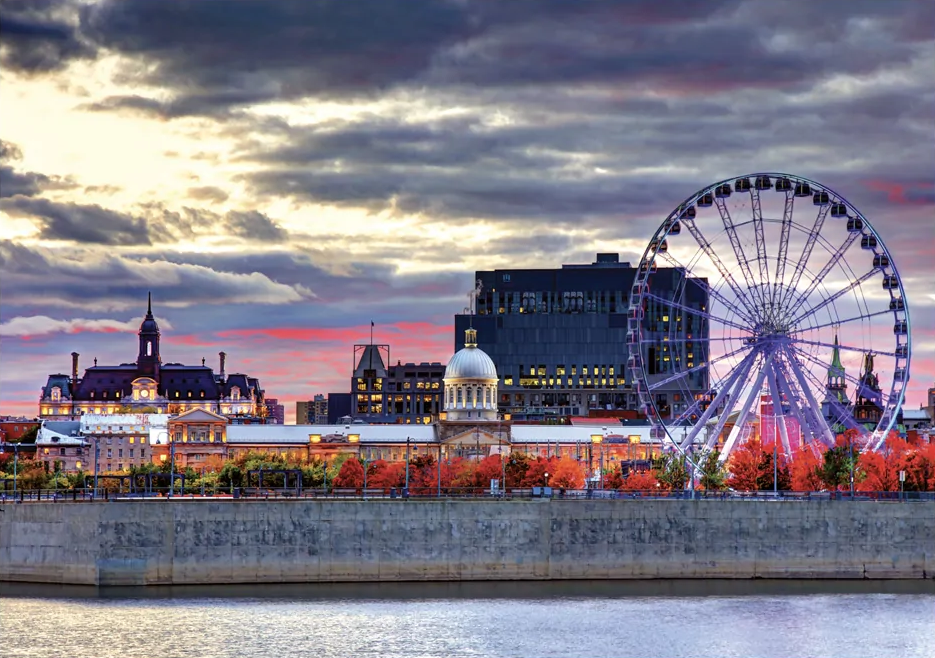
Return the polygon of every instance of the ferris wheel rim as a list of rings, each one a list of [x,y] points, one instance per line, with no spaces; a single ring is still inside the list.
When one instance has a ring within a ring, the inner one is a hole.
[[[865,449],[876,450],[882,445],[890,429],[895,425],[898,412],[904,404],[911,363],[911,322],[904,282],[892,254],[881,237],[879,232],[859,209],[842,195],[825,184],[803,176],[779,172],[757,172],[748,174],[726,178],[701,188],[677,205],[656,230],[642,255],[634,282],[634,290],[637,294],[638,303],[641,307],[647,293],[648,281],[656,265],[657,258],[661,253],[658,246],[669,238],[674,225],[681,221],[688,209],[693,209],[705,195],[710,195],[723,186],[728,186],[732,191],[739,180],[746,179],[748,190],[751,179],[759,182],[760,177],[765,177],[772,181],[783,179],[792,184],[807,184],[809,191],[816,192],[815,205],[819,205],[817,193],[827,194],[826,205],[833,199],[833,203],[842,205],[847,209],[846,217],[860,220],[860,232],[850,232],[848,238],[839,250],[842,256],[853,244],[857,236],[871,236],[875,238],[872,251],[875,258],[880,255],[885,256],[887,265],[879,268],[874,267],[863,280],[856,280],[856,287],[844,290],[857,289],[863,295],[862,282],[878,272],[882,272],[886,276],[891,272],[896,282],[896,288],[901,305],[897,310],[893,310],[892,301],[895,297],[893,289],[889,289],[891,304],[890,308],[871,313],[865,297],[863,302],[867,313],[861,313],[845,320],[843,323],[866,320],[874,316],[892,313],[897,323],[902,321],[906,328],[904,343],[900,341],[899,335],[896,339],[896,350],[892,352],[870,352],[894,357],[892,377],[886,399],[887,410],[868,439]],[[682,445],[673,436],[669,426],[665,422],[652,395],[647,394],[651,391],[648,376],[645,372],[646,364],[642,362],[638,368],[630,368],[639,391],[641,386],[646,387],[646,395],[640,395],[641,405],[651,407],[650,419],[654,421],[654,430],[657,423],[661,426],[670,442],[686,457],[693,461],[692,455],[686,453]],[[803,273],[807,268],[808,260],[816,238],[807,240],[806,247],[808,251],[796,266],[796,271],[793,277],[795,284],[789,291],[780,291],[780,297],[792,295],[791,303],[809,298],[826,274],[814,276],[809,283],[805,294],[800,294],[797,287]],[[795,317],[793,324],[813,316],[823,307],[833,303],[833,297],[830,302],[826,300],[816,307],[809,308],[804,314]],[[637,325],[637,341],[632,341],[628,332],[628,342],[631,346],[638,345],[641,351],[644,343],[640,321]],[[794,333],[813,331],[833,325],[834,321],[821,324],[814,324],[810,327],[793,329]],[[817,346],[830,347],[826,342],[798,339],[795,343],[813,344]],[[773,379],[781,379],[776,376],[772,362],[773,356],[770,356],[770,364],[762,369],[770,370]],[[767,383],[774,393],[781,388],[778,382],[771,381]],[[786,354],[790,360],[795,360],[796,352],[794,347]],[[816,222],[813,232],[820,234],[821,226]],[[784,287],[783,272],[778,283],[779,288]],[[803,390],[807,388],[806,384],[808,377],[800,383]],[[763,288],[769,281],[760,279],[760,284]],[[746,289],[752,298],[755,294],[749,287]],[[693,262],[700,258],[700,252],[696,252]],[[747,351],[749,356],[758,352],[752,349]],[[721,385],[730,373],[716,383]],[[782,264],[783,270],[790,260],[786,259]],[[631,296],[631,314],[635,304]],[[709,380],[709,390],[716,388]],[[703,250],[704,245],[693,235]],[[848,345],[846,349],[852,350],[859,349]],[[738,306],[737,311],[739,316],[743,309]],[[707,369],[713,364],[709,361],[705,365]],[[787,373],[789,375],[798,378],[799,374]],[[778,392],[780,400],[785,392]],[[725,281],[730,281],[730,276],[724,276]],[[755,211],[752,221],[757,222]],[[787,186],[787,198],[791,197]],[[786,353],[785,347],[778,353]],[[807,230],[807,226],[802,225],[802,230]],[[810,192],[801,196],[811,196]],[[850,266],[845,257],[844,263]],[[794,188],[798,197],[798,188]],[[745,264],[749,268],[749,259]],[[784,367],[776,364],[775,368]],[[853,276],[857,274],[851,269]],[[771,219],[766,221],[779,221]],[[659,259],[664,261],[669,258]]]

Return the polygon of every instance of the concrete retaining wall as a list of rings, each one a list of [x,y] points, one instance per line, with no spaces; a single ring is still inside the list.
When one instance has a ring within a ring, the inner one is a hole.
[[[42,503],[6,504],[0,518],[0,580],[95,585],[132,585],[424,580],[490,580],[690,578],[935,578],[935,503],[820,501],[807,502],[648,500],[565,501],[233,501],[161,500],[65,504]]]

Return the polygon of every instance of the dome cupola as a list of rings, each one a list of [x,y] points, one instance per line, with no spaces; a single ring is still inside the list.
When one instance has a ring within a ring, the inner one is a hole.
[[[465,347],[457,352],[447,365],[444,376],[445,396],[445,409],[448,420],[496,420],[497,404],[497,389],[498,377],[495,364],[485,352],[477,347],[477,330],[470,328],[465,331]]]

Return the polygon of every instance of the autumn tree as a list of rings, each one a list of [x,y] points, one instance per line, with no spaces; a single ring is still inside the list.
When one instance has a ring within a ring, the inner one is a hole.
[[[797,452],[792,462],[791,471],[791,483],[793,491],[817,491],[823,489],[824,485],[821,476],[821,461],[812,450],[807,447]]]
[[[655,476],[662,487],[668,490],[680,490],[684,488],[689,479],[689,470],[685,456],[678,453],[669,453],[661,457],[655,461],[654,466]]]
[[[576,460],[569,458],[560,458],[553,462],[553,471],[550,471],[549,483],[554,487],[572,489],[579,489],[584,487],[584,475],[580,466]]]
[[[661,487],[657,479],[654,471],[640,471],[629,473],[627,477],[623,479],[621,484],[620,489],[626,491],[658,491]]]
[[[337,475],[334,480],[334,487],[339,488],[350,488],[357,489],[363,487],[363,478],[364,474],[362,465],[358,459],[348,459],[342,465]]]

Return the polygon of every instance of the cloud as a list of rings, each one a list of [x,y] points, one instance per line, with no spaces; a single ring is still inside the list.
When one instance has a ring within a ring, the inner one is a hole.
[[[78,18],[77,3],[51,0],[4,0],[0,5],[0,29],[3,35],[3,41],[0,45],[0,64],[3,68],[29,74],[38,74],[61,70],[74,60],[92,58],[96,55],[97,49],[82,38],[78,28]]]
[[[46,190],[69,189],[77,186],[71,179],[45,175],[37,172],[17,171],[6,162],[18,161],[22,159],[22,150],[15,144],[0,139],[0,198],[19,196],[35,196]]]
[[[86,332],[99,333],[135,333],[139,330],[140,320],[131,320],[124,322],[111,319],[94,319],[78,318],[67,320],[60,320],[45,316],[14,317],[0,324],[0,336],[29,338],[42,335],[61,333],[73,334]],[[166,319],[158,319],[161,330],[171,330],[172,326]]]
[[[226,201],[229,197],[228,193],[218,187],[212,186],[202,186],[200,187],[194,187],[189,189],[187,195],[189,198],[201,201],[206,201],[220,203]]]
[[[7,241],[0,243],[0,268],[3,272],[2,289],[5,311],[17,306],[56,306],[64,308],[81,308],[90,303],[108,309],[138,309],[147,292],[152,290],[154,299],[164,306],[179,307],[203,305],[244,304],[275,305],[301,302],[313,298],[313,293],[301,284],[288,285],[279,283],[262,273],[254,271],[242,273],[216,270],[206,266],[187,263],[176,263],[143,255],[123,255],[86,248],[64,248],[60,249],[32,248]],[[107,288],[106,300],[102,298],[101,290]]]
[[[0,209],[14,216],[25,216],[34,219],[40,230],[40,237],[49,240],[62,240],[84,243],[107,245],[146,245],[151,244],[148,225],[145,219],[106,209],[98,205],[51,201],[17,196],[0,201]]]

